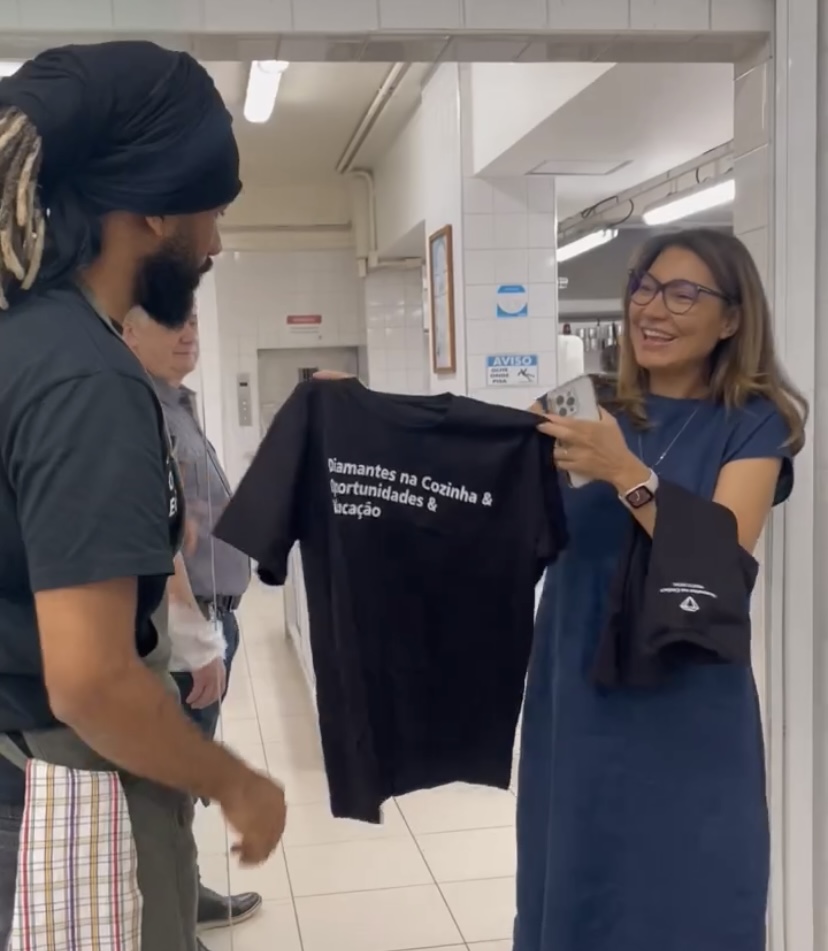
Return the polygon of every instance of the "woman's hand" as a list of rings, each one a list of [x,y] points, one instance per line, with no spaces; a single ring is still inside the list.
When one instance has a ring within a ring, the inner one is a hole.
[[[313,378],[319,380],[341,380],[353,378],[354,374],[349,374],[341,371],[329,370],[318,370],[313,374]]]
[[[550,415],[537,427],[540,431],[556,439],[553,457],[558,469],[594,480],[600,480],[611,484],[620,492],[628,491],[647,479],[650,470],[631,452],[615,417],[601,408],[599,422]]]

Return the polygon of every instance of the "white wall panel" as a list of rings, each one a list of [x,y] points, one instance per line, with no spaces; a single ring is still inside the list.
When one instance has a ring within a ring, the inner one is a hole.
[[[75,34],[164,33],[181,34],[180,42],[226,30],[244,36],[301,33],[353,33],[377,32],[394,35],[406,30],[429,32],[444,30],[492,31],[551,30],[606,34],[646,29],[733,32],[770,30],[773,22],[773,0],[567,0],[360,0],[112,0],[112,6],[102,0],[0,0],[0,36],[14,30],[41,30],[52,35],[75,30]]]
[[[728,32],[747,31],[771,31],[774,25],[775,9],[774,0],[710,0],[711,14],[711,30],[716,31]]]
[[[572,30],[592,30],[608,33],[629,29],[630,19],[629,0],[548,0],[548,24],[551,29]]]
[[[464,21],[467,29],[491,30],[541,29],[547,27],[547,17],[546,0],[512,0],[508,4],[500,0],[464,0]]]
[[[384,254],[426,219],[426,160],[423,128],[424,114],[422,107],[416,111],[400,134],[374,170],[378,251]]]
[[[255,32],[264,30],[267,24],[272,31],[290,31],[293,27],[293,12],[291,0],[245,0],[241,3],[230,0],[202,0],[204,13],[204,29],[208,32]]]
[[[224,415],[224,395],[222,391],[222,352],[215,271],[211,271],[203,279],[197,293],[200,357],[196,370],[183,382],[196,392],[200,416],[205,432],[212,443],[220,460],[225,464],[223,427]]]
[[[293,0],[293,28],[298,32],[354,32],[373,31],[379,29],[379,14],[377,0],[301,0]]]
[[[655,30],[709,30],[711,21],[711,0],[680,0],[630,0],[630,25],[632,29]]]
[[[125,32],[150,30],[154,32],[204,32],[204,13],[202,0],[127,0],[112,0],[112,23],[114,32]],[[29,0],[21,0],[21,4],[25,7]],[[83,4],[89,0],[80,0]]]
[[[380,26],[382,30],[457,29],[463,24],[462,0],[398,0],[379,0],[379,10]]]
[[[469,68],[470,80],[469,107],[471,111],[471,173],[493,175],[492,165],[505,154],[538,131],[554,114],[613,68],[613,63],[472,63]]]
[[[111,0],[73,0],[69,3],[64,0],[27,0],[18,4],[17,20],[21,29],[45,29],[63,31],[99,29],[102,23],[105,27],[111,23],[112,13]],[[4,8],[14,7],[14,3],[6,2],[0,6],[0,17]],[[14,11],[8,8],[8,12],[15,16]]]
[[[774,842],[771,902],[771,951],[825,951],[828,941],[824,926],[826,836],[825,713],[826,684],[825,625],[828,615],[822,594],[826,589],[824,549],[828,522],[828,498],[815,465],[817,447],[825,438],[825,408],[814,402],[816,383],[828,360],[828,338],[818,317],[828,298],[821,263],[826,250],[817,241],[817,223],[823,230],[825,210],[818,202],[825,194],[816,160],[826,147],[818,138],[818,118],[826,107],[818,101],[818,28],[827,13],[825,0],[778,0],[773,60],[747,67],[756,73],[738,84],[737,112],[751,108],[754,115],[736,123],[746,134],[748,148],[736,146],[737,155],[747,156],[761,126],[768,126],[768,167],[773,174],[764,188],[757,176],[746,176],[746,188],[752,190],[756,203],[772,198],[767,229],[755,229],[746,235],[751,244],[767,233],[776,342],[781,361],[813,406],[806,447],[795,459],[796,484],[791,500],[772,518],[765,558],[770,571],[766,581],[765,623],[769,710],[769,785]]]

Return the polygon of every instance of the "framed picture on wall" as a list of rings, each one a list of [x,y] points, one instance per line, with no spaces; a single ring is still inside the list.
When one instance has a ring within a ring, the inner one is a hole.
[[[432,369],[435,374],[456,372],[456,355],[453,262],[452,225],[448,225],[430,235],[428,240],[429,250],[430,325],[431,333]]]

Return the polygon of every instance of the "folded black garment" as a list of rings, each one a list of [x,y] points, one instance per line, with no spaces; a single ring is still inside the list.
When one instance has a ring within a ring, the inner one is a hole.
[[[672,669],[688,664],[723,663],[749,664],[751,660],[750,598],[758,573],[758,562],[739,545],[737,520],[729,509],[670,483],[661,482],[657,495],[658,515],[652,540],[630,515],[630,534],[610,590],[610,613],[598,645],[591,674],[596,685],[607,688],[622,686],[653,686],[663,681]]]

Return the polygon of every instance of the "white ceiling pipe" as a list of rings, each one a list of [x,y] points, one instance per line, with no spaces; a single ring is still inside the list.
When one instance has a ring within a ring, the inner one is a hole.
[[[367,138],[374,126],[410,68],[410,63],[397,63],[392,65],[345,147],[335,167],[338,173],[343,174],[352,170],[354,162]]]

